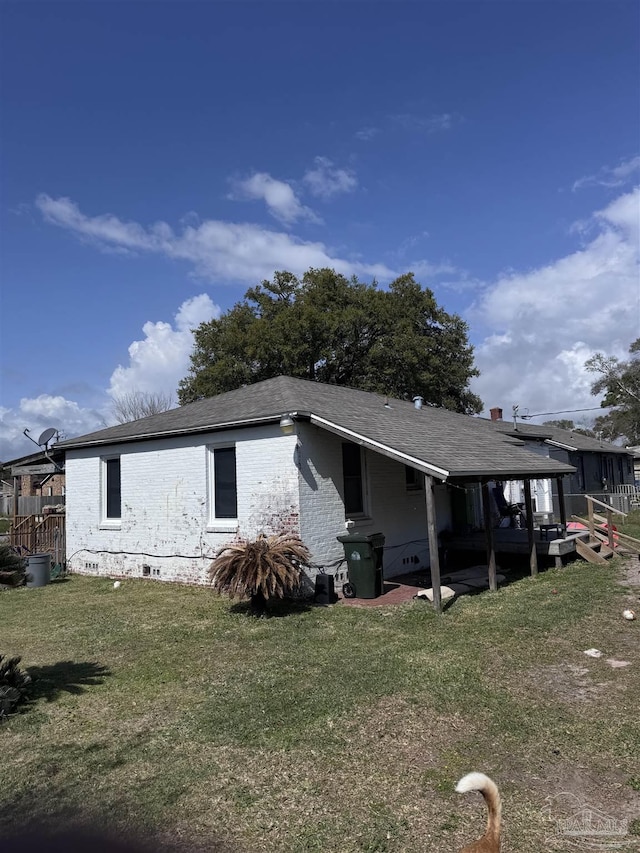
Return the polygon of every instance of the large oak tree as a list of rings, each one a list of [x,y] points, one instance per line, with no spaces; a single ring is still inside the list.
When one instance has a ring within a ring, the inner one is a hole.
[[[604,394],[601,407],[612,407],[608,414],[598,417],[593,428],[602,434],[605,439],[612,441],[623,437],[629,445],[640,445],[640,337],[628,347],[631,358],[627,361],[621,361],[615,357],[597,353],[586,362],[585,368],[598,376],[591,389],[594,395]]]
[[[190,372],[180,383],[178,394],[182,404],[283,374],[295,377],[348,386],[401,398],[423,397],[426,402],[460,412],[477,414],[482,408],[481,400],[469,390],[469,380],[478,373],[474,366],[467,325],[458,315],[450,314],[437,304],[433,292],[415,281],[413,274],[402,275],[385,289],[344,277],[331,269],[311,269],[299,279],[290,272],[275,272],[273,279],[248,290],[243,299],[218,319],[203,323],[195,330]]]

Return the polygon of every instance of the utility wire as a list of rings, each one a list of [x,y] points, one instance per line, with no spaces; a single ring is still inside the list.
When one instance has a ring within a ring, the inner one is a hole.
[[[595,408],[590,408],[569,410],[565,410],[553,412],[540,413],[521,415],[523,414],[517,415],[521,419],[529,419],[535,417],[569,413],[575,413],[591,411],[604,411],[603,407],[593,407]]]

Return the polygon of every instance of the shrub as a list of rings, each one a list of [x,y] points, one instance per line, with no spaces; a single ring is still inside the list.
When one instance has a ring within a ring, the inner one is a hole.
[[[225,592],[232,598],[250,596],[252,611],[256,616],[265,613],[267,600],[275,597],[282,598],[286,595],[294,593],[300,588],[303,570],[310,562],[310,552],[298,537],[282,533],[269,536],[261,533],[256,540],[241,540],[222,549],[211,564],[209,571],[211,583],[218,592]]]
[[[26,574],[26,560],[15,553],[15,552],[8,543],[0,543],[0,584],[18,585],[24,582]]]
[[[30,676],[18,667],[21,657],[7,658],[0,654],[0,721],[15,711],[16,706],[25,698],[28,686],[31,682]]]

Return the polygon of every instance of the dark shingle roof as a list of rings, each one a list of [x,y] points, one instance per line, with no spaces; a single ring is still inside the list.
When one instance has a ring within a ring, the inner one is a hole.
[[[409,464],[414,461],[442,478],[491,475],[497,478],[550,476],[571,473],[572,467],[527,451],[521,442],[495,429],[493,422],[428,406],[417,411],[411,402],[390,399],[388,408],[382,395],[348,388],[281,376],[128,423],[58,443],[57,447],[67,449],[194,433],[265,421],[278,421],[282,413],[294,412],[326,429],[337,432]]]
[[[549,440],[576,450],[589,452],[629,454],[629,450],[627,448],[581,434],[572,430],[562,429],[547,425],[538,425],[518,423],[516,430],[513,424],[506,421],[490,421],[500,430],[514,437],[521,437],[525,439],[538,438],[544,440]]]

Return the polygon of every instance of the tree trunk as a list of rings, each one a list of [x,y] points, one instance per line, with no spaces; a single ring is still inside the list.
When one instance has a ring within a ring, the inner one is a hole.
[[[252,615],[256,617],[260,617],[266,615],[266,609],[267,601],[262,591],[259,589],[251,595],[250,607]]]

